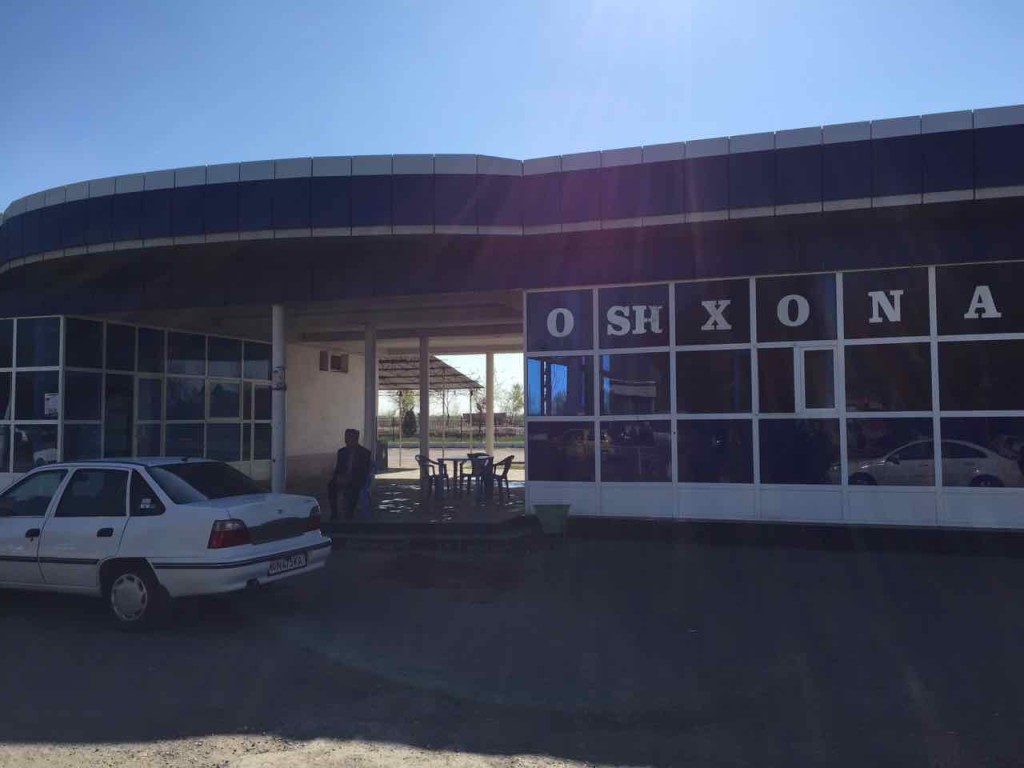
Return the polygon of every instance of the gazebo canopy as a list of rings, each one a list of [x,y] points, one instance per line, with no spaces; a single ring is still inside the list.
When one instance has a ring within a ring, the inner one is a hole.
[[[418,391],[420,384],[420,362],[418,356],[381,357],[378,362],[378,388],[382,391],[409,390]],[[429,389],[434,390],[481,390],[483,385],[432,355],[429,362]]]

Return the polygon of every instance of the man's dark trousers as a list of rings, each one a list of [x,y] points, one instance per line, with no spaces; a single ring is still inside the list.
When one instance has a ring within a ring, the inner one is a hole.
[[[346,487],[339,488],[336,479],[332,478],[328,486],[328,494],[332,520],[338,520],[338,498],[339,492],[343,495],[344,520],[353,520],[360,496],[360,488]]]

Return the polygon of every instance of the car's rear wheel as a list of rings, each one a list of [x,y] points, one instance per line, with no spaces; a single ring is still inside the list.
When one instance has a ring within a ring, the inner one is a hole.
[[[164,590],[148,567],[139,565],[130,565],[113,572],[107,580],[105,595],[111,615],[119,628],[130,631],[140,630],[150,628],[162,622],[166,616],[168,605],[168,599]]]

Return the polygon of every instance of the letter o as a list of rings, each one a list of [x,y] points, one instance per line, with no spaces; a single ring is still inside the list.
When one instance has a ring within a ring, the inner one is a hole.
[[[782,298],[777,305],[777,315],[779,322],[788,327],[798,327],[803,325],[809,319],[810,308],[807,299],[800,295],[795,294],[791,294]],[[796,307],[796,317],[792,316],[792,308],[795,303]]]
[[[571,311],[566,308],[557,308],[548,313],[547,320],[547,330],[554,338],[563,338],[571,334],[574,329],[574,317]]]

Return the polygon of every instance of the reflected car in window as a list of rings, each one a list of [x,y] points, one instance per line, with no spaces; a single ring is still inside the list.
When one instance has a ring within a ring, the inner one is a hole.
[[[976,444],[957,440],[942,440],[942,464],[945,486],[996,487],[1024,487],[1024,475],[1019,460],[1011,459]],[[850,485],[881,485],[910,486],[931,485],[935,482],[933,441],[910,442],[878,458],[851,462],[849,480]],[[838,467],[832,466],[832,472],[838,475]]]

